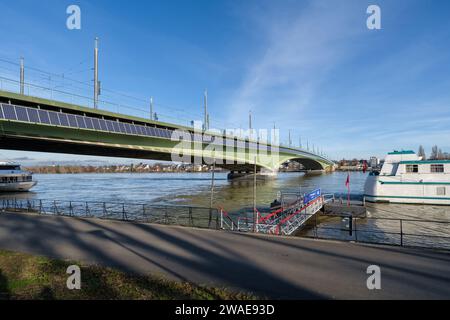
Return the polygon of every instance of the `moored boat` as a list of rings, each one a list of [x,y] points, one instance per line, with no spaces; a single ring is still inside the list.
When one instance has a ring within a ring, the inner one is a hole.
[[[28,191],[38,183],[33,180],[32,173],[22,170],[20,165],[15,163],[9,162],[0,162],[0,192],[23,192]]]
[[[384,164],[380,172],[371,172],[366,181],[364,189],[364,194],[366,201],[373,202],[407,203],[412,204],[419,204],[450,205],[450,160],[424,160],[413,151],[395,151],[388,154]]]

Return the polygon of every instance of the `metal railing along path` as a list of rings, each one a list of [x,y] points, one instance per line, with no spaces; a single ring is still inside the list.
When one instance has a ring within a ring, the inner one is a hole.
[[[198,207],[191,206],[159,205],[139,203],[115,202],[68,201],[36,199],[2,199],[0,202],[0,209],[3,211],[10,211],[63,216],[96,218],[149,223],[167,224],[216,229],[220,228],[219,223],[219,214],[218,210],[214,208]]]

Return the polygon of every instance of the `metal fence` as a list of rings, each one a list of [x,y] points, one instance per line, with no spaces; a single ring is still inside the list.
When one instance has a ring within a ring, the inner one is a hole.
[[[45,200],[2,199],[0,203],[0,211],[21,212],[63,216],[97,218],[136,222],[152,223],[238,231],[252,231],[243,227],[246,221],[237,221],[238,217],[213,208],[186,206],[175,206],[132,203],[97,202]],[[450,221],[392,218],[358,217],[317,214],[311,215],[309,219],[294,235],[302,237],[358,242],[362,243],[381,244],[410,247],[423,247],[450,250]]]
[[[299,236],[313,238],[349,241],[364,243],[393,245],[404,247],[420,247],[442,249],[450,250],[450,221],[392,218],[358,217],[354,217],[346,215],[338,216],[332,216],[321,214],[311,218],[297,234]]]
[[[63,216],[107,219],[138,222],[178,225],[194,227],[219,229],[220,227],[218,210],[213,208],[186,206],[176,206],[135,203],[94,202],[68,201],[33,199],[21,200],[23,199],[4,199],[0,201],[0,210],[5,211],[22,212]]]

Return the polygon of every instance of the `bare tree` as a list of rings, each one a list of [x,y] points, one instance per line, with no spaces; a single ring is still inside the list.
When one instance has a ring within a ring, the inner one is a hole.
[[[441,149],[439,147],[438,152],[437,158],[438,160],[442,160],[444,159],[444,155]]]
[[[422,157],[422,160],[426,160],[426,156],[425,151],[422,145],[420,145],[419,148],[418,152],[418,156]]]
[[[438,158],[438,156],[439,150],[437,145],[436,145],[432,147],[432,151],[430,156],[430,160],[437,160]]]

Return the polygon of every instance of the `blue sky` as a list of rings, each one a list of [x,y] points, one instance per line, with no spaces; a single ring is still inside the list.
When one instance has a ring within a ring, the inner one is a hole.
[[[26,65],[85,82],[92,81],[92,53],[94,36],[100,37],[100,79],[104,90],[102,98],[145,109],[148,98],[154,96],[157,112],[164,116],[190,120],[201,120],[203,90],[208,89],[212,128],[238,128],[247,126],[248,110],[253,111],[255,127],[271,129],[274,122],[282,131],[282,140],[286,141],[288,129],[292,131],[294,144],[298,142],[299,136],[322,149],[334,159],[376,156],[382,157],[393,149],[417,149],[421,143],[429,153],[433,144],[450,151],[450,5],[448,1],[405,0],[391,1],[299,1],[264,1],[258,0],[236,1],[67,1],[55,0],[31,1],[1,1],[0,40],[0,59],[15,61],[24,55]],[[88,157],[0,151],[0,158],[28,157],[33,159],[74,160],[92,159]],[[28,81],[57,84],[66,91],[91,91],[90,87],[78,86],[54,77],[50,80],[32,71],[27,71]],[[82,30],[67,30],[66,25],[66,7],[72,3],[81,6]],[[379,4],[382,15],[382,30],[368,30],[366,26],[366,10],[369,4]],[[11,78],[18,75],[15,66],[0,62],[0,76]],[[139,99],[124,98],[113,92],[122,92]],[[119,109],[123,113],[133,113],[133,110]]]

